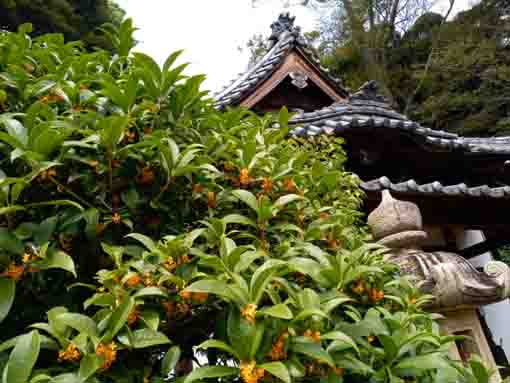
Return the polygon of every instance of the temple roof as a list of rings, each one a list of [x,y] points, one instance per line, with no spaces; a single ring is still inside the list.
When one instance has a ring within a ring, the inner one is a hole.
[[[310,67],[317,71],[320,77],[339,95],[344,97],[348,96],[348,91],[343,88],[340,80],[330,75],[328,69],[321,66],[319,58],[308,45],[300,32],[299,28],[293,26],[294,18],[287,13],[280,15],[279,19],[271,25],[272,33],[269,39],[270,49],[257,63],[242,74],[214,96],[217,101],[217,106],[221,109],[227,106],[236,106],[249,96],[256,90],[278,70],[292,51],[297,51]],[[293,82],[298,88],[301,86],[299,78],[293,78]]]
[[[361,188],[366,192],[381,192],[384,190],[401,194],[407,194],[429,196],[447,196],[473,198],[487,198],[510,199],[510,186],[492,187],[487,185],[473,186],[468,186],[464,183],[452,185],[442,185],[439,181],[423,184],[418,184],[413,179],[402,182],[392,183],[388,177],[381,177],[381,178],[361,183]]]
[[[392,130],[398,130],[405,134],[411,135],[422,144],[443,151],[459,151],[479,153],[510,154],[510,137],[479,138],[475,137],[463,137],[453,133],[424,127],[392,109],[388,102],[382,97],[377,94],[377,85],[373,80],[365,84],[345,101],[337,103],[325,108],[312,112],[295,115],[289,123],[298,126],[292,130],[291,134],[297,136],[315,136],[321,134],[340,135],[344,133],[370,129],[375,131]]]

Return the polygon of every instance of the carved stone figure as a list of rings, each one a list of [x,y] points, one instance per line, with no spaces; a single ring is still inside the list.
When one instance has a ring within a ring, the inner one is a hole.
[[[420,288],[424,292],[435,296],[434,307],[446,310],[478,306],[499,301],[510,296],[510,268],[502,262],[492,261],[485,266],[483,272],[478,271],[469,261],[454,253],[444,252],[425,252],[418,247],[422,241],[427,238],[427,234],[422,229],[422,221],[421,214],[417,205],[413,203],[394,199],[386,189],[383,193],[381,204],[368,216],[368,223],[376,240],[391,249],[389,260],[398,264],[402,273],[416,277],[420,283]]]

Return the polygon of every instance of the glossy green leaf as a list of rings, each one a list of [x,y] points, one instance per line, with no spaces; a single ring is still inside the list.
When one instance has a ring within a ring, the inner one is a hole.
[[[286,304],[280,303],[282,304],[277,304],[268,308],[265,308],[259,311],[265,315],[271,316],[276,318],[285,319],[289,320],[293,318],[293,316],[292,312]]]
[[[175,367],[179,360],[181,356],[181,351],[179,347],[180,346],[172,346],[166,353],[161,363],[161,374],[164,376],[168,376],[172,371]]]
[[[59,315],[54,319],[61,325],[65,325],[75,329],[80,332],[85,333],[90,336],[95,337],[98,335],[98,332],[96,324],[92,319],[87,316],[81,314],[73,313],[64,313]]]
[[[10,354],[9,359],[5,368],[3,376],[2,383],[26,383],[29,379],[33,368],[38,358],[40,350],[40,337],[38,332],[34,330],[34,331],[19,337],[14,348]]]
[[[290,383],[291,382],[291,378],[288,370],[286,366],[281,362],[269,362],[271,363],[266,363],[259,365],[258,366],[258,367],[263,369],[281,380],[286,383]]]
[[[171,343],[170,339],[164,334],[160,332],[152,330],[148,328],[142,328],[144,329],[139,329],[132,332],[132,339],[126,334],[119,335],[117,339],[124,345],[138,349]]]
[[[128,297],[123,300],[117,308],[113,312],[110,318],[108,323],[107,330],[103,337],[103,342],[107,342],[111,341],[116,334],[122,329],[126,323],[129,315],[135,306],[135,301],[133,297]]]
[[[208,366],[195,369],[189,374],[188,374],[183,383],[191,383],[197,380],[201,380],[211,378],[218,378],[226,376],[234,375],[239,373],[239,369],[231,367],[223,366]]]
[[[11,308],[14,301],[16,288],[14,279],[4,278],[0,278],[0,323],[6,318]]]

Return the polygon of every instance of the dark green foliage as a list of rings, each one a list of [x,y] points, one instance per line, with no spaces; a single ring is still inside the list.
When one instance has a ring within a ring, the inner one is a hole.
[[[500,0],[485,0],[469,10],[458,14],[453,20],[441,25],[442,16],[434,13],[427,13],[420,17],[404,35],[399,46],[385,50],[385,56],[381,63],[382,78],[389,90],[397,110],[404,111],[411,95],[423,78],[423,84],[411,103],[408,112],[410,117],[430,127],[470,135],[482,136],[505,135],[510,134],[510,80],[509,11]],[[337,46],[322,53],[322,61],[349,86],[355,88],[374,76],[364,64],[364,52],[354,46],[349,40],[337,42]],[[429,70],[424,73],[431,49],[433,49]]]
[[[19,26],[25,23],[32,23],[35,35],[50,33],[62,33],[67,41],[82,39],[86,46],[99,46],[103,48],[111,48],[109,41],[95,30],[104,23],[111,23],[119,25],[124,16],[124,11],[114,2],[110,0],[0,0],[0,29],[5,29],[9,31],[16,31]]]

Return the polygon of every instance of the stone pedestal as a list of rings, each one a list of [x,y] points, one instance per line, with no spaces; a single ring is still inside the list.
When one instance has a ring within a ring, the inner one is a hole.
[[[468,337],[465,340],[457,341],[451,345],[449,350],[450,356],[453,360],[468,361],[471,354],[479,355],[486,365],[488,367],[497,371],[497,366],[494,359],[484,333],[477,313],[475,309],[468,309],[453,312],[443,313],[446,318],[438,322],[444,334],[453,335],[460,335]],[[491,379],[491,383],[496,383],[501,382],[501,378],[498,372],[496,372]]]

